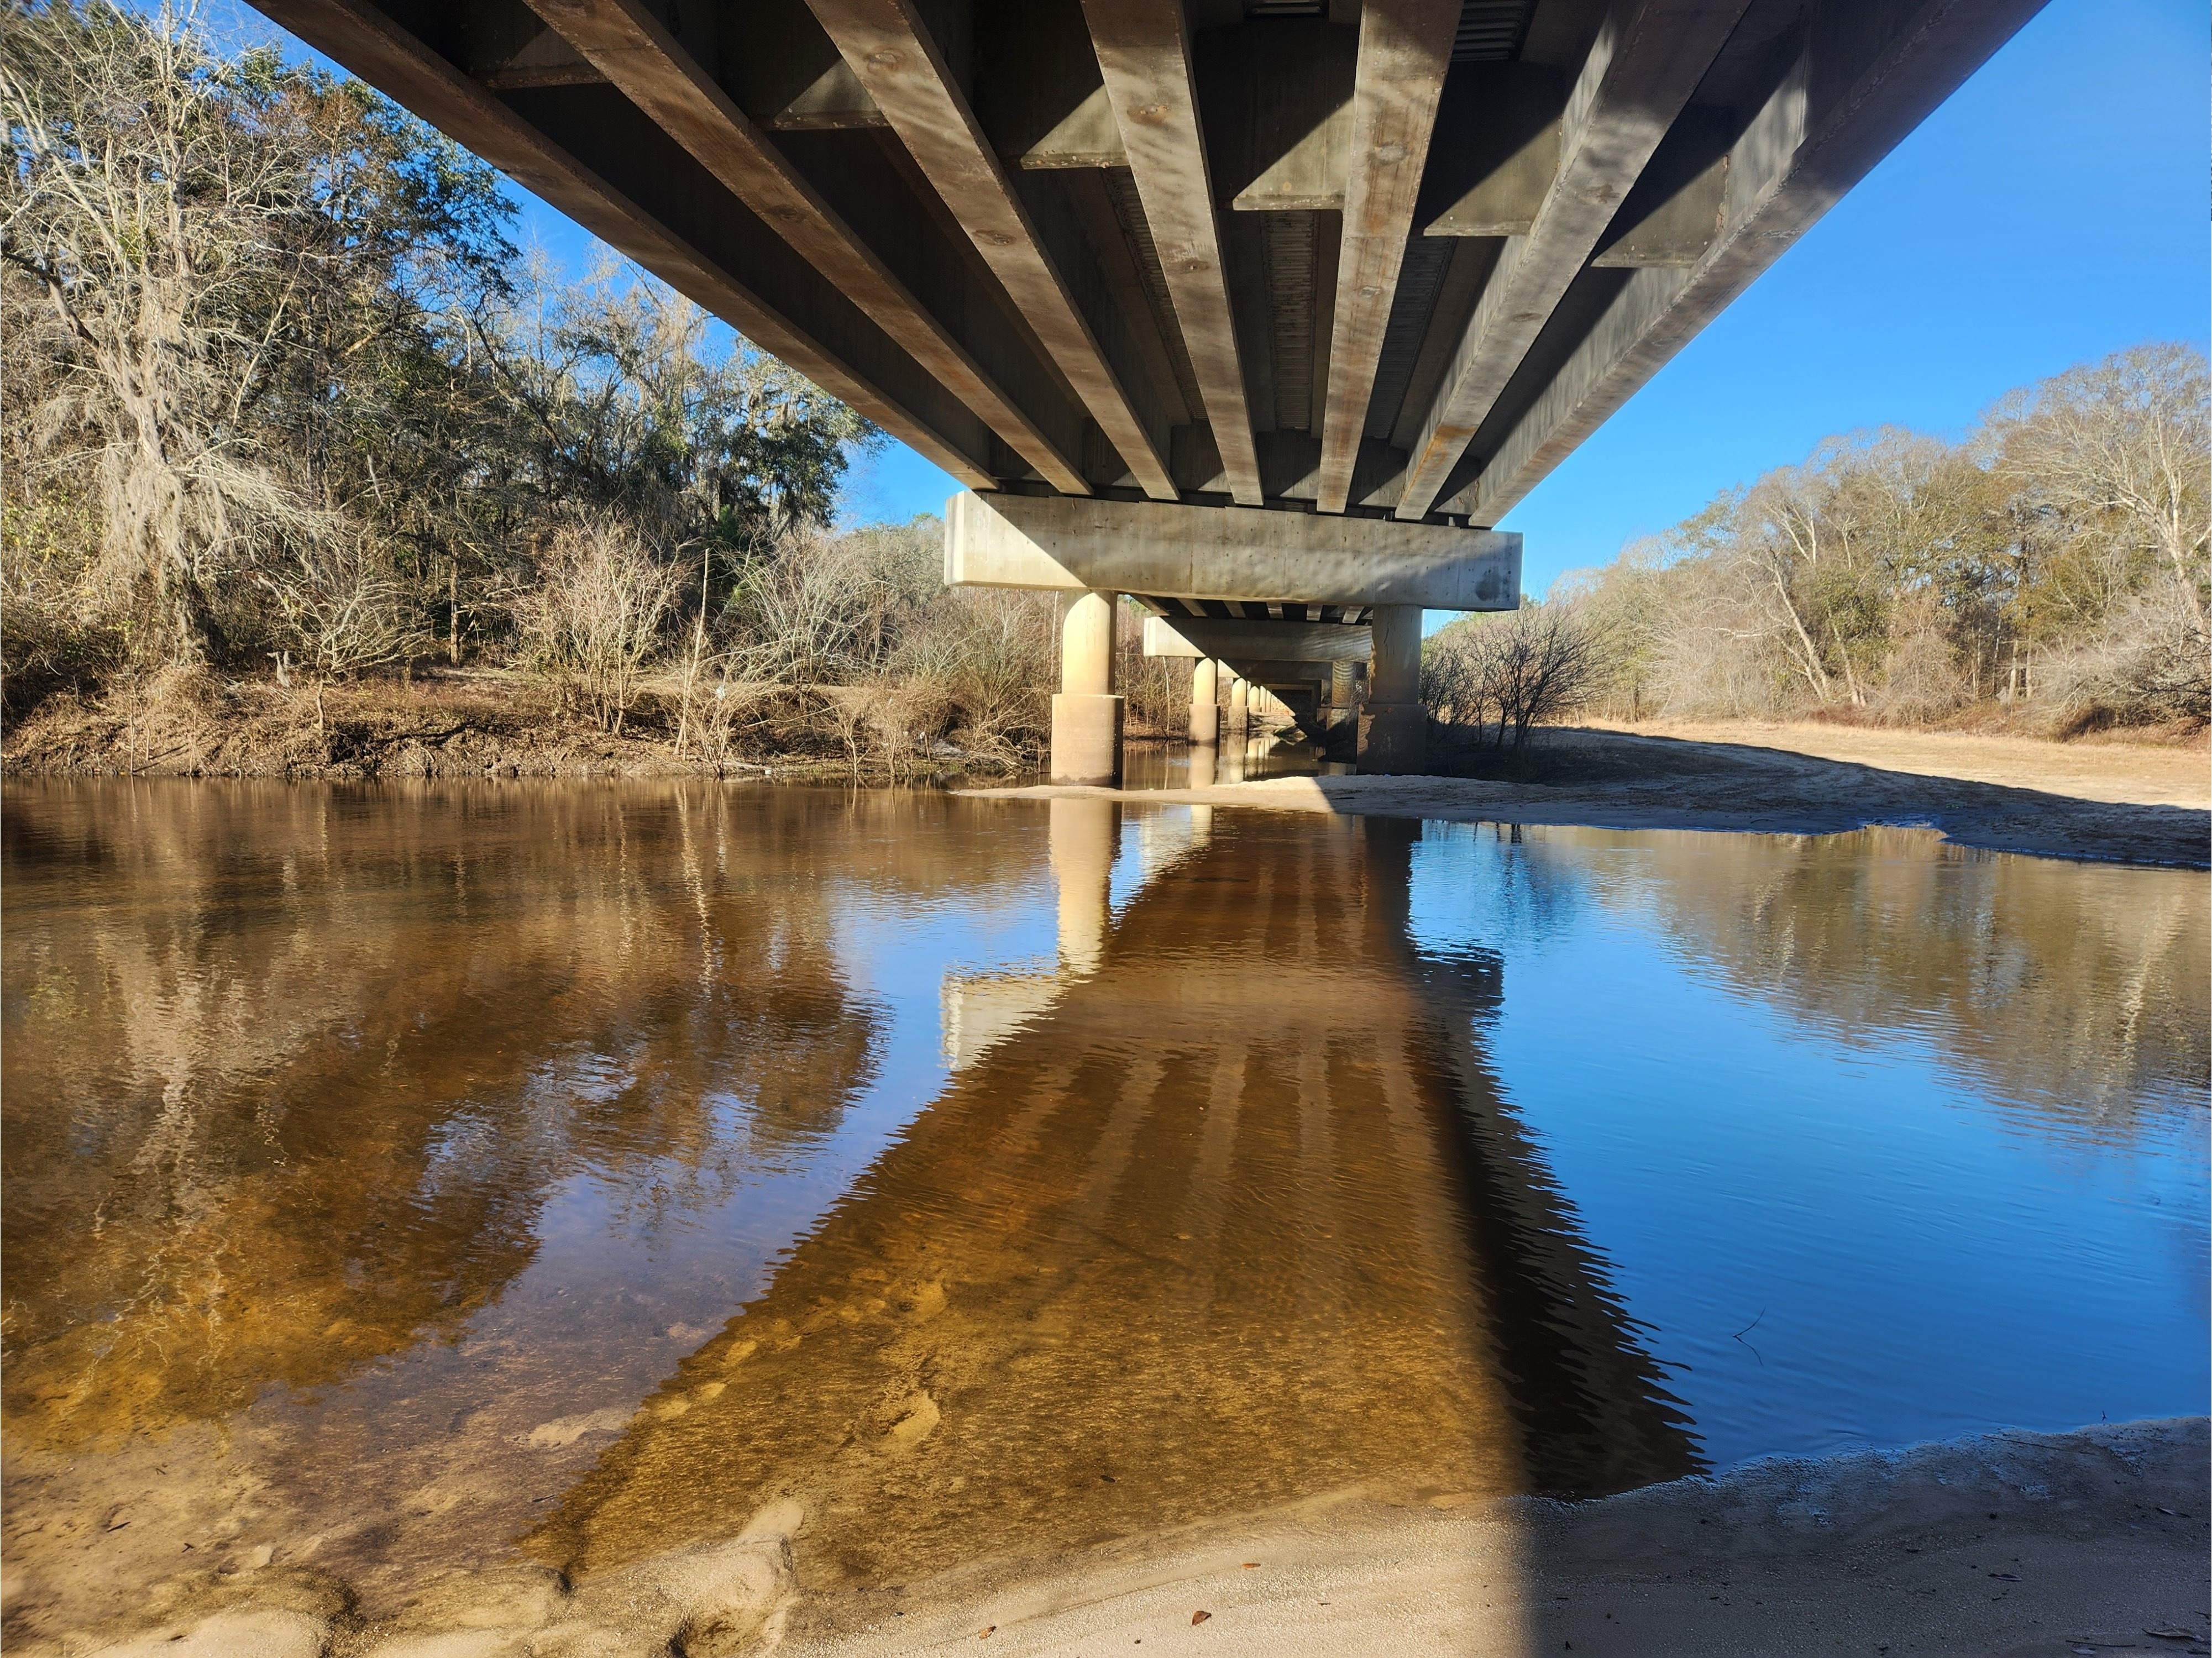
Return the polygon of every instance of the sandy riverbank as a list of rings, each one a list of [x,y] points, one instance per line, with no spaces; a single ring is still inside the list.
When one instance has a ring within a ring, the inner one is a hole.
[[[1165,1655],[1407,1654],[1755,1655],[1823,1651],[2014,1655],[2206,1649],[2206,1424],[2201,1419],[2089,1429],[2067,1435],[2006,1434],[1887,1454],[1761,1461],[1714,1479],[1687,1479],[1580,1505],[1522,1500],[1485,1514],[1455,1507],[1448,1493],[1426,1509],[1389,1509],[1350,1498],[1168,1539],[1114,1545],[1043,1576],[915,1586],[867,1612],[841,1606],[813,1631],[800,1619],[783,1650],[826,1658],[971,1649],[985,1628],[994,1652],[1057,1657],[1144,1647]]]
[[[2015,1655],[2207,1651],[2208,1422],[2191,1418],[2084,1429],[2067,1435],[2006,1433],[1897,1452],[1765,1462],[1575,1505],[1526,1498],[1486,1508],[1440,1491],[1422,1505],[1386,1504],[1353,1492],[1267,1514],[1106,1544],[1069,1558],[979,1564],[933,1580],[797,1601],[789,1563],[808,1546],[805,1515],[772,1504],[730,1541],[634,1564],[571,1587],[535,1570],[453,1582],[399,1624],[366,1627],[347,1619],[342,1586],[237,1578],[191,1612],[101,1652],[103,1658],[213,1658],[216,1654],[294,1658],[641,1658],[665,1654],[849,1658],[975,1650],[1060,1658],[1127,1649],[1231,1658],[1307,1654],[1709,1655],[1816,1652]]]
[[[1071,793],[1145,800],[1514,823],[1826,834],[1878,824],[1930,826],[1961,845],[2062,857],[2204,867],[2212,842],[2212,767],[2203,749],[1895,732],[1819,726],[1729,726],[1672,728],[1667,734],[1582,727],[1546,732],[1534,763],[1510,777],[1286,777],[1197,789],[1130,792],[1032,786],[980,791],[1030,799]]]

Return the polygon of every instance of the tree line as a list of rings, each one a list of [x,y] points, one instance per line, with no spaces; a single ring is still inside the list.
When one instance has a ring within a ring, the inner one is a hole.
[[[1564,575],[1544,603],[1501,618],[1469,618],[1431,641],[1424,669],[1431,709],[1501,746],[1524,742],[1532,726],[1583,708],[1625,719],[1827,717],[1912,725],[1974,721],[1999,714],[2062,735],[2115,724],[2202,726],[2212,712],[2212,392],[2203,353],[2181,343],[2154,343],[2124,351],[2004,396],[1956,440],[1889,428],[1825,440],[1802,464],[1773,470],[1661,536],[1630,544],[1612,564]]]
[[[933,525],[837,536],[833,513],[849,464],[884,440],[861,417],[638,269],[606,256],[580,280],[514,245],[514,209],[491,169],[368,88],[262,50],[220,51],[190,12],[53,0],[0,16],[0,101],[13,158],[0,201],[0,657],[7,712],[19,717],[51,695],[183,674],[263,675],[291,687],[440,662],[530,670],[577,713],[621,730],[650,677],[678,684],[672,720],[685,743],[724,744],[749,720],[854,744],[892,714],[861,689],[911,681],[908,714],[1003,749],[1041,721],[1054,640],[1049,609],[1028,595],[948,593],[939,581]]]

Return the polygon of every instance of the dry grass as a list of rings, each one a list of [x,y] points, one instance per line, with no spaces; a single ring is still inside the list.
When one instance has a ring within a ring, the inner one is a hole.
[[[303,779],[508,776],[841,774],[877,780],[947,771],[1009,770],[1024,756],[946,755],[882,737],[883,709],[857,708],[849,744],[835,740],[823,709],[798,706],[783,687],[746,700],[744,723],[711,749],[694,738],[680,756],[674,743],[678,710],[673,688],[642,687],[622,732],[609,732],[597,716],[529,674],[493,670],[424,671],[406,681],[376,679],[283,689],[264,681],[225,681],[203,670],[175,669],[115,686],[96,698],[58,695],[6,734],[0,765],[9,774],[217,776]]]

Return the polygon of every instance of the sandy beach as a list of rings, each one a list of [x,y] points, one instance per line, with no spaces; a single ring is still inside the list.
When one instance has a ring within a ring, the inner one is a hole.
[[[1546,732],[1518,777],[1279,777],[1199,789],[1074,792],[1144,800],[1513,823],[1824,835],[1875,825],[1929,826],[1960,845],[2050,856],[2203,868],[2212,844],[2212,767],[2203,749],[1872,731],[1829,726],[1721,725],[1614,730],[1587,726]],[[978,793],[1044,799],[1070,791],[1048,785]]]
[[[793,1592],[793,1560],[808,1547],[805,1513],[771,1504],[723,1544],[678,1552],[568,1586],[544,1570],[456,1578],[398,1623],[367,1626],[346,1616],[343,1590],[301,1575],[239,1574],[155,1628],[118,1641],[18,1649],[118,1658],[648,1658],[648,1655],[855,1658],[975,1651],[1054,1658],[1146,1649],[1167,1655],[1580,1655],[1971,1654],[2002,1657],[2207,1650],[2208,1422],[2192,1418],[2091,1427],[2067,1434],[2006,1433],[1893,1452],[1771,1461],[1581,1503],[1522,1499],[1486,1506],[1442,1491],[1419,1504],[1384,1504],[1355,1490],[1273,1512],[1106,1544],[1067,1558],[990,1562],[899,1587],[802,1599]]]

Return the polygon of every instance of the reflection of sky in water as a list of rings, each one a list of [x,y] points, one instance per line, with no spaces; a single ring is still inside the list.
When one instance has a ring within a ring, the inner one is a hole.
[[[580,1169],[560,1181],[544,1207],[538,1254],[501,1302],[478,1316],[471,1336],[486,1340],[537,1321],[532,1306],[590,1285],[611,1297],[650,1291],[650,1315],[639,1322],[646,1338],[673,1327],[686,1333],[665,1343],[671,1363],[767,1286],[780,1260],[942,1088],[949,1069],[941,1042],[941,992],[946,973],[1049,963],[1056,930],[1042,816],[1000,831],[1006,875],[996,886],[943,896],[918,895],[891,882],[836,882],[827,903],[830,952],[854,997],[879,1016],[874,1075],[819,1132],[785,1147],[755,1143],[745,1100],[727,1099],[717,1112],[724,1182],[719,1190],[702,1189],[697,1169],[668,1157],[657,1171]],[[583,1054],[562,1080],[572,1094],[610,1086],[615,1073],[601,1055]],[[571,1401],[575,1407],[634,1405],[638,1379],[626,1376],[612,1397]],[[659,1191],[682,1198],[663,1205],[640,1201]],[[1139,867],[1133,858],[1117,861],[1116,870]]]
[[[1900,1444],[2008,1425],[2046,1429],[2204,1411],[2207,1394],[2205,1115],[2189,1103],[2144,1109],[2128,1134],[2094,1136],[1982,1088],[1942,1052],[1942,1010],[1906,1007],[1894,1027],[1845,1030],[1799,1016],[1668,935],[1638,880],[1646,854],[1632,835],[1575,847],[1539,830],[1518,846],[1482,829],[1431,825],[1414,859],[1411,922],[1419,947],[1437,954],[1485,945],[1504,957],[1504,1003],[1485,1040],[1505,1101],[1531,1129],[1625,1299],[1717,1466],[1754,1455]],[[1986,878],[1998,859],[1972,858],[1944,872],[1952,879]],[[2157,872],[2072,872],[2160,883],[2202,880]]]

